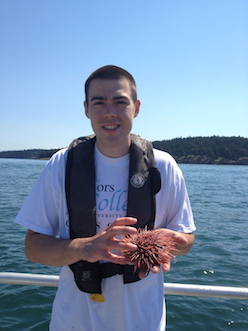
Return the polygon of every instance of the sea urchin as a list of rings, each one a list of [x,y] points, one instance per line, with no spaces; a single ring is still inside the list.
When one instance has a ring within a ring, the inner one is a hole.
[[[175,246],[175,242],[173,238],[169,234],[162,231],[156,230],[148,230],[145,228],[143,229],[139,228],[136,234],[129,235],[124,238],[123,241],[137,245],[137,250],[133,251],[123,251],[122,255],[129,258],[132,263],[134,263],[134,272],[138,269],[144,270],[145,269],[149,269],[153,266],[157,266],[161,264],[167,263],[171,260],[174,260],[174,256],[172,252],[177,250]]]

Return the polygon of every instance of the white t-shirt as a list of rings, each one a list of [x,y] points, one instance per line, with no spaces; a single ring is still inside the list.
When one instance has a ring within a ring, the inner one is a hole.
[[[150,273],[145,279],[129,284],[123,284],[122,274],[102,279],[102,289],[105,302],[95,302],[90,299],[90,295],[79,290],[75,284],[73,274],[69,267],[65,266],[61,271],[58,290],[53,305],[52,319],[50,325],[50,331],[67,331],[71,330],[90,331],[165,331],[165,304],[163,290],[164,277],[162,270],[157,274]],[[55,154],[48,163],[14,221],[33,231],[51,236],[59,236],[63,239],[69,239],[69,220],[64,187],[67,150],[65,149]],[[156,206],[157,210],[155,222],[155,227],[162,227],[181,232],[192,233],[195,229],[192,213],[182,173],[176,163],[170,155],[162,151],[154,150],[155,164],[160,170],[162,179],[162,188],[156,196]],[[116,217],[125,216],[127,195],[129,155],[115,159],[106,157],[96,150],[95,155],[96,168],[97,222],[99,231],[113,221]]]
[[[120,217],[124,217],[126,215],[127,207],[128,186],[129,154],[119,158],[111,158],[107,157],[100,152],[96,146],[95,151],[96,184],[96,211],[97,231],[101,231],[113,222],[116,218]]]

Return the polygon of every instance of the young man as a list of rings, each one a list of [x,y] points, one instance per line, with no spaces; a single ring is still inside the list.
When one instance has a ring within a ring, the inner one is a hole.
[[[163,272],[169,271],[170,267],[169,263],[159,266],[151,266],[151,270],[138,270],[135,276],[131,261],[119,253],[125,250],[136,251],[137,245],[123,242],[123,236],[137,233],[137,227],[159,228],[155,231],[167,232],[175,239],[177,248],[176,255],[186,254],[193,245],[195,228],[191,209],[182,173],[171,156],[162,151],[154,150],[155,166],[159,170],[162,185],[150,195],[150,191],[160,181],[151,175],[152,161],[147,142],[130,133],[134,119],[139,114],[140,102],[137,98],[136,86],[133,77],[126,71],[116,66],[105,66],[92,73],[85,84],[85,114],[90,119],[95,136],[73,142],[69,149],[65,149],[54,155],[45,168],[19,213],[15,221],[28,228],[25,245],[27,258],[31,261],[51,266],[63,266],[60,276],[59,287],[54,301],[50,331],[88,330],[145,331],[165,331],[165,306],[163,290]],[[156,199],[156,214],[154,203]],[[149,176],[145,177],[148,170]]]

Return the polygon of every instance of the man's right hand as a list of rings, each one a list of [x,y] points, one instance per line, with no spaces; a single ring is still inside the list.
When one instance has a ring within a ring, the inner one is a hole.
[[[63,266],[72,264],[80,260],[84,260],[90,262],[95,262],[101,260],[106,260],[110,262],[121,264],[127,264],[131,262],[126,258],[111,251],[137,250],[137,246],[130,243],[125,243],[120,239],[116,238],[116,236],[127,235],[136,233],[136,228],[132,227],[137,221],[137,219],[129,217],[117,218],[109,227],[97,234],[91,237],[64,240],[45,235],[29,230],[27,233],[25,243],[26,256],[30,261],[50,266]]]

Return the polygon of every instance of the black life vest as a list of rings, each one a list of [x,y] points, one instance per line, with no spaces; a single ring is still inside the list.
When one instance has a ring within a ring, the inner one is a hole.
[[[95,180],[94,149],[96,138],[93,134],[92,136],[75,139],[69,147],[66,171],[66,181],[65,185],[70,227],[70,239],[95,236],[96,232],[96,203]],[[143,228],[153,229],[155,216],[155,194],[161,189],[161,179],[159,170],[154,167],[154,158],[152,144],[136,135],[131,134],[129,176],[128,193],[127,216],[138,218],[138,222],[133,226]],[[80,261],[69,266],[74,274],[75,282],[80,290],[89,293],[101,293],[101,279],[118,274],[123,274],[123,280],[125,284],[141,280],[138,276],[139,271],[134,272],[133,266],[129,265],[122,265],[111,263],[92,263],[85,261]]]

